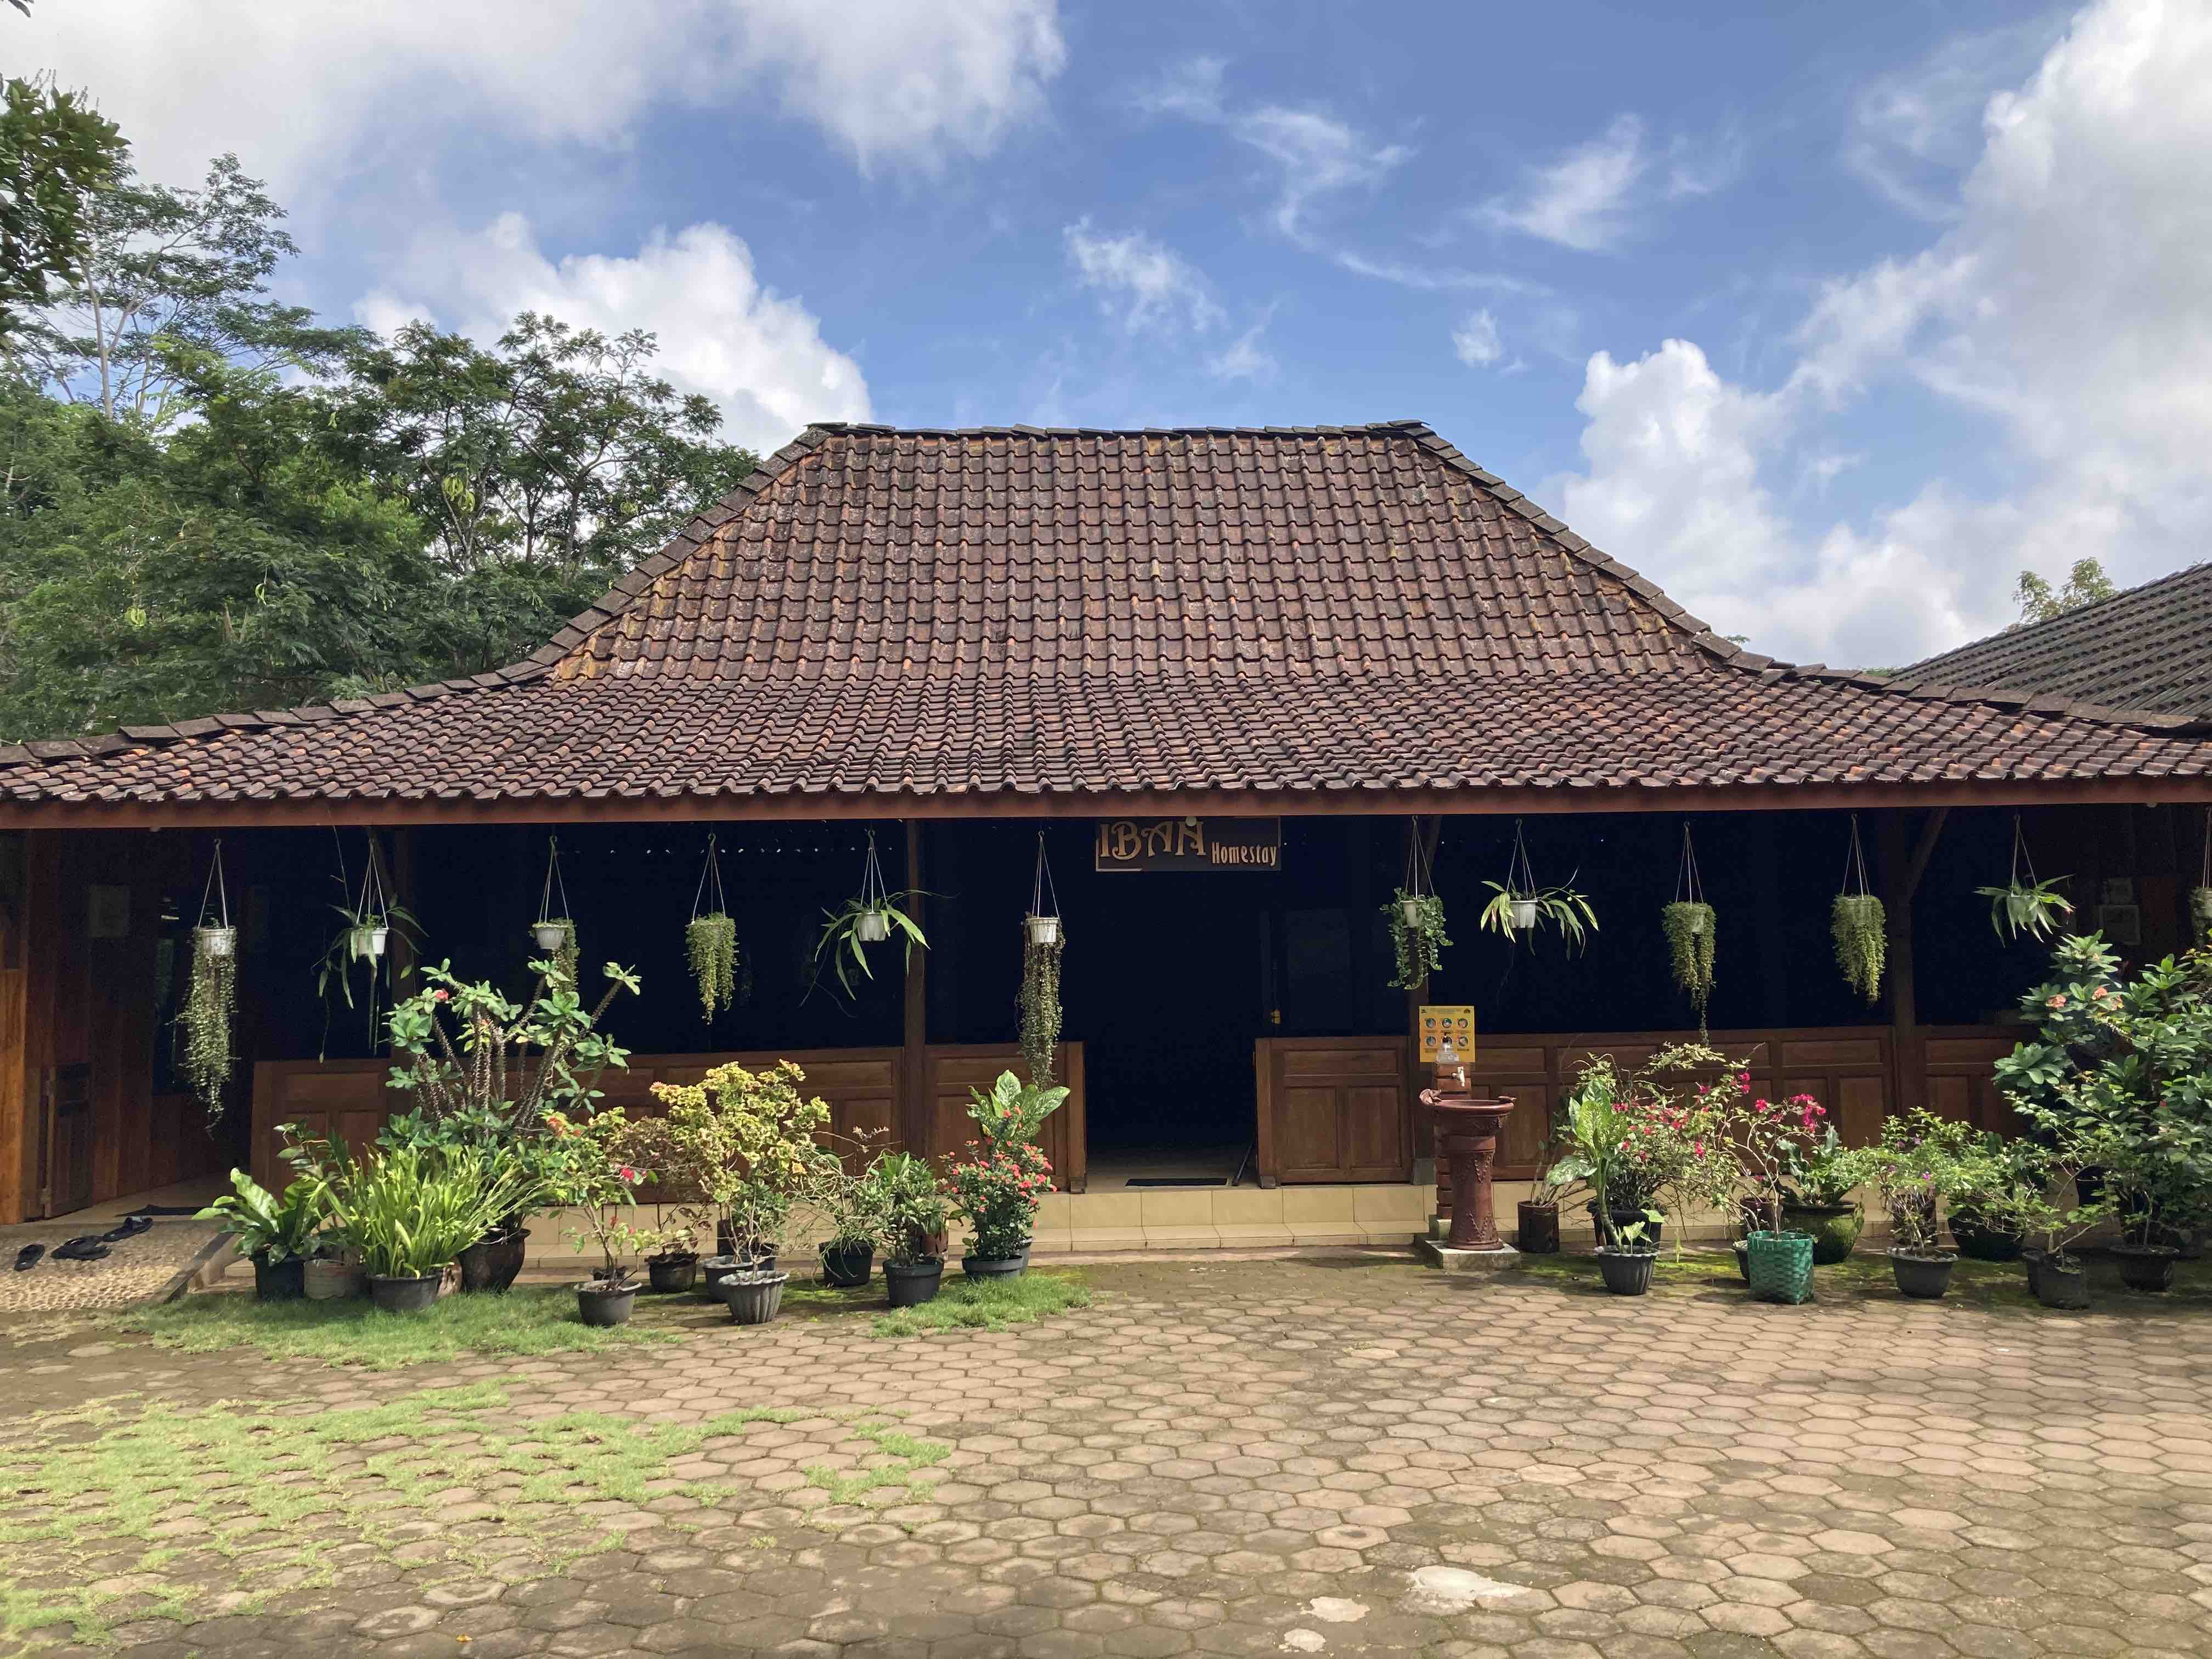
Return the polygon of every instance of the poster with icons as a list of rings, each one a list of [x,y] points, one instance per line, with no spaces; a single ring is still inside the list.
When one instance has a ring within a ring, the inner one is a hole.
[[[1434,1064],[1443,1043],[1449,1040],[1461,1062],[1471,1063],[1475,1056],[1474,1010],[1470,1005],[1420,1005],[1419,1010],[1419,1061],[1424,1064]]]

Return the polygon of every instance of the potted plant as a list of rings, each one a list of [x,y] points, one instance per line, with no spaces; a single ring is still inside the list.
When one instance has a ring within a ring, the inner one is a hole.
[[[407,1146],[379,1148],[357,1161],[347,1160],[328,1188],[328,1203],[340,1236],[360,1251],[373,1299],[380,1310],[400,1312],[421,1311],[437,1300],[447,1268],[467,1245],[481,1237],[527,1197],[520,1171],[477,1147],[447,1151]]]
[[[686,956],[702,1006],[702,1019],[710,1024],[717,1012],[731,1008],[736,1000],[738,947],[733,918],[729,915],[719,867],[718,836],[708,835],[705,863],[695,896],[693,914],[685,929]]]
[[[1832,903],[1831,933],[1837,964],[1847,983],[1872,1007],[1879,999],[1887,953],[1887,920],[1882,901],[1869,892],[1856,813],[1852,815],[1844,888]]]
[[[633,1251],[651,1248],[658,1240],[630,1226],[637,1190],[650,1173],[626,1161],[624,1144],[630,1125],[622,1108],[611,1108],[575,1121],[559,1112],[547,1114],[548,1131],[568,1150],[552,1200],[578,1214],[580,1224],[570,1229],[568,1237],[580,1246],[587,1241],[597,1246],[600,1259],[586,1280],[575,1285],[580,1321],[586,1326],[607,1328],[626,1324],[632,1316],[640,1285],[622,1257]]]
[[[1631,1183],[1629,1140],[1632,1133],[1629,1114],[1621,1108],[1620,1079],[1610,1060],[1600,1058],[1585,1066],[1578,1085],[1565,1105],[1559,1125],[1561,1155],[1553,1177],[1583,1182],[1595,1195],[1591,1207],[1599,1231],[1598,1257],[1607,1287],[1618,1294],[1641,1294],[1648,1287],[1656,1253],[1656,1223],[1664,1218],[1648,1208],[1623,1218],[1620,1193]]]
[[[231,1170],[232,1190],[196,1213],[196,1219],[221,1221],[232,1237],[234,1248],[251,1261],[255,1273],[255,1296],[258,1302],[298,1300],[304,1297],[306,1265],[319,1249],[319,1235],[328,1218],[325,1191],[313,1180],[295,1179],[279,1195],[270,1194],[241,1169]]]
[[[1052,1188],[1050,1164],[1034,1140],[1046,1119],[1067,1098],[1068,1088],[1027,1085],[1012,1072],[1001,1073],[988,1091],[971,1089],[969,1114],[980,1133],[948,1166],[945,1181],[953,1213],[969,1224],[972,1237],[962,1268],[970,1279],[1012,1276],[1026,1269],[1037,1203]]]
[[[1941,1248],[1940,1207],[1957,1189],[1959,1161],[1972,1133],[1965,1123],[1938,1118],[1921,1107],[1902,1116],[1887,1118],[1873,1160],[1873,1177],[1891,1220],[1891,1242],[1888,1253],[1898,1289],[1907,1298],[1938,1299],[1946,1293],[1957,1255]]]
[[[854,990],[848,969],[856,966],[866,977],[872,977],[865,947],[888,940],[895,928],[904,936],[905,956],[909,961],[913,948],[928,945],[920,927],[902,907],[919,896],[904,891],[890,892],[884,888],[873,830],[869,831],[862,889],[839,910],[823,912],[826,919],[814,953],[814,981],[818,984],[825,956],[835,969],[839,985],[848,998]]]
[[[1686,993],[1697,1016],[1700,1038],[1706,1034],[1706,1011],[1714,981],[1717,921],[1713,908],[1705,900],[1694,855],[1689,825],[1685,822],[1676,897],[1662,909],[1662,933],[1668,941],[1672,974],[1678,988]]]
[[[2202,865],[2199,883],[2192,889],[2189,896],[2189,907],[2192,927],[2192,936],[2199,946],[2212,945],[2212,807],[2208,807],[2205,815]]]
[[[1517,1202],[1516,1246],[1522,1254],[1549,1255],[1559,1253],[1561,1243],[1559,1224],[1561,1191],[1553,1180],[1556,1125],[1547,1121],[1538,1150],[1537,1163],[1532,1176],[1529,1196]]]
[[[2081,1177],[2095,1154],[2092,1145],[2077,1137],[2063,1133],[2058,1146],[2045,1151],[2044,1164],[2048,1186],[2018,1188],[2008,1195],[2002,1218],[2023,1236],[2037,1238],[2038,1245],[2022,1250],[2031,1291],[2047,1308],[2077,1310],[2090,1305],[2087,1266],[2069,1248],[2110,1217],[2112,1206],[2105,1195],[2084,1198]]]
[[[1527,854],[1521,821],[1516,818],[1514,847],[1505,882],[1485,881],[1493,895],[1478,918],[1480,928],[1498,933],[1512,944],[1547,923],[1557,928],[1572,950],[1581,948],[1588,933],[1598,930],[1595,916],[1587,899],[1570,884],[1550,888],[1537,887]]]
[[[1808,1095],[1792,1096],[1787,1104],[1800,1128],[1784,1142],[1781,1226],[1786,1231],[1806,1233],[1813,1237],[1814,1265],[1832,1265],[1848,1258],[1864,1226],[1864,1211],[1852,1194],[1875,1175],[1875,1160],[1869,1150],[1846,1148],[1820,1103]]]
[[[1615,1228],[1612,1242],[1597,1252],[1602,1281],[1609,1293],[1639,1296],[1648,1293],[1658,1255],[1658,1244],[1649,1231],[1664,1218],[1658,1211],[1650,1211],[1644,1217]]]
[[[1750,1094],[1747,1073],[1739,1073],[1739,1086],[1723,1103],[1725,1133],[1746,1181],[1746,1203],[1760,1225],[1750,1227],[1745,1237],[1744,1274],[1753,1297],[1795,1304],[1812,1299],[1814,1240],[1809,1234],[1784,1227],[1786,1176],[1796,1144],[1820,1120],[1806,1109],[1814,1104],[1805,1096],[1783,1104]]]
[[[1031,907],[1024,921],[1023,977],[1018,994],[1019,1015],[1018,1044],[1031,1080],[1041,1087],[1052,1084],[1057,1047],[1063,1023],[1060,988],[1065,937],[1040,831]]]
[[[699,1085],[655,1084],[653,1093],[669,1106],[665,1131],[678,1150],[684,1176],[713,1209],[720,1237],[725,1226],[733,1249],[701,1262],[711,1293],[728,1303],[735,1323],[761,1323],[775,1318],[788,1275],[775,1269],[772,1252],[796,1194],[817,1188],[826,1153],[815,1139],[830,1123],[828,1105],[799,1090],[805,1073],[789,1061],[756,1073],[732,1063],[715,1066]]]
[[[867,1284],[872,1277],[875,1249],[882,1231],[888,1199],[878,1168],[870,1156],[878,1132],[864,1131],[848,1139],[849,1151],[824,1159],[812,1200],[830,1218],[830,1237],[818,1243],[824,1283],[834,1287],[852,1288]]]
[[[210,1126],[220,1119],[233,1064],[233,1029],[235,1017],[237,933],[229,919],[219,842],[216,845],[199,922],[193,931],[191,965],[187,990],[177,1021],[182,1035],[181,1071],[192,1092],[200,1100]]]
[[[655,1226],[637,1231],[635,1241],[645,1259],[650,1291],[655,1295],[680,1293],[694,1288],[698,1264],[699,1220],[689,1212],[678,1210],[672,1214],[657,1215]]]
[[[938,1292],[944,1267],[942,1242],[948,1221],[945,1195],[936,1174],[925,1161],[905,1152],[885,1152],[875,1163],[884,1196],[879,1243],[884,1255],[884,1268],[890,1305],[895,1308],[917,1305],[933,1299]]]
[[[2068,877],[2037,880],[2026,844],[2019,813],[2014,813],[2011,875],[2005,885],[1978,887],[1975,892],[1991,900],[1991,925],[2000,939],[2009,942],[2024,935],[2039,940],[2056,933],[2063,918],[2072,914],[2073,907],[2059,890]]]

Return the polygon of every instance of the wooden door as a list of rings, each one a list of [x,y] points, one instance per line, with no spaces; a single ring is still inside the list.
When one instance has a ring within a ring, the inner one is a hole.
[[[45,1073],[48,1158],[46,1214],[61,1215],[88,1206],[93,1197],[93,1122],[90,1064],[80,1063],[48,1068]]]
[[[1264,1181],[1291,1182],[1395,1182],[1412,1178],[1412,1139],[1404,1073],[1406,1044],[1401,1037],[1261,1038],[1255,1050],[1260,1103],[1260,1170]]]

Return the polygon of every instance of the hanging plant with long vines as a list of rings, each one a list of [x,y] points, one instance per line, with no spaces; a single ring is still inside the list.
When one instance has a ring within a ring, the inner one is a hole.
[[[1832,903],[1832,937],[1838,965],[1847,982],[1871,1006],[1879,1000],[1886,963],[1887,928],[1884,902],[1869,891],[1856,812],[1852,814],[1843,887]]]
[[[1032,902],[1024,920],[1024,937],[1023,976],[1018,999],[1020,1015],[1018,1042],[1032,1085],[1042,1090],[1053,1084],[1056,1048],[1063,1024],[1064,1012],[1060,998],[1061,963],[1066,941],[1064,921],[1059,912],[1042,832],[1038,839]]]
[[[1675,900],[1662,908],[1662,927],[1669,946],[1672,972],[1676,986],[1688,996],[1698,1018],[1700,1038],[1707,1035],[1706,1011],[1715,979],[1716,917],[1712,907],[1705,900],[1694,854],[1689,824],[1685,823]]]
[[[1434,890],[1433,870],[1426,853],[1418,817],[1409,823],[1407,867],[1402,883],[1382,910],[1394,945],[1395,966],[1389,986],[1403,989],[1419,987],[1440,969],[1443,951],[1449,946],[1444,907]]]
[[[2200,883],[2191,891],[2190,908],[2195,939],[2199,945],[2212,945],[2212,807],[2207,807],[2205,817],[2204,842]]]
[[[233,1035],[236,1006],[237,930],[230,920],[219,839],[216,844],[198,922],[193,932],[191,970],[186,995],[178,1019],[183,1038],[182,1071],[193,1093],[202,1102],[210,1127],[222,1118],[224,1096],[234,1066]]]
[[[739,951],[733,920],[726,912],[726,901],[719,867],[718,836],[710,834],[692,915],[685,931],[686,957],[701,999],[703,1021],[711,1024],[717,1012],[729,1009],[736,1000]],[[711,900],[711,908],[701,908]]]

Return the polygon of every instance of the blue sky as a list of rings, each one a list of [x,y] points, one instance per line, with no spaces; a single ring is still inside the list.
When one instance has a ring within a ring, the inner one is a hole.
[[[1796,659],[1897,664],[2004,623],[2013,577],[2094,555],[2133,580],[2206,556],[2212,357],[2212,7],[2105,0],[2078,12],[2014,5],[1701,6],[1688,23],[1648,7],[970,3],[684,0],[636,9],[454,0],[432,6],[47,2],[13,33],[124,124],[149,173],[181,179],[224,148],[273,183],[307,251],[286,285],[324,310],[387,328],[414,314],[483,334],[523,305],[661,334],[672,377],[720,401],[735,436],[770,447],[811,416],[921,424],[1293,424],[1419,416],[1724,630]]]

